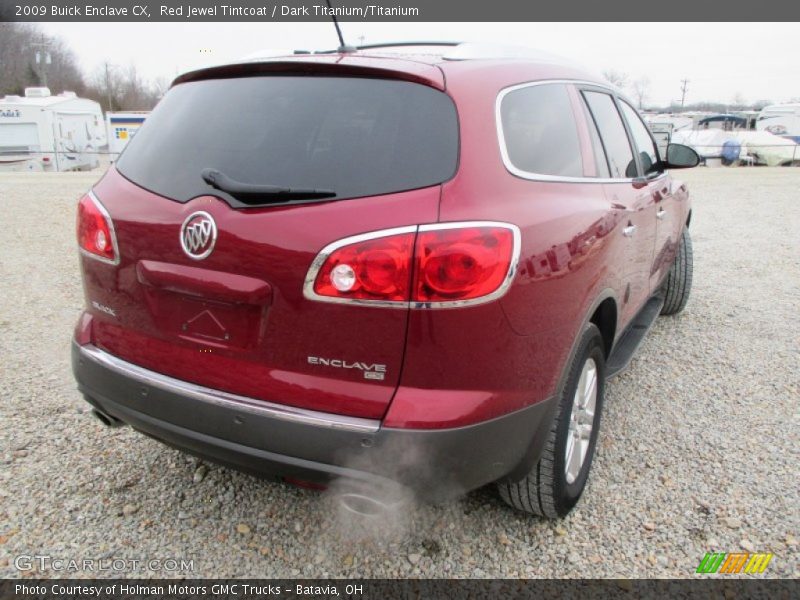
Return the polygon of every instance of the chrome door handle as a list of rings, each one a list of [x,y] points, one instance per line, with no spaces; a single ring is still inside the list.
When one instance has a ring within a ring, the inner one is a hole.
[[[662,220],[666,217],[666,210],[662,208],[660,208],[656,214],[657,219]]]
[[[622,230],[623,235],[627,237],[632,237],[636,231],[637,227],[636,225],[629,225]]]

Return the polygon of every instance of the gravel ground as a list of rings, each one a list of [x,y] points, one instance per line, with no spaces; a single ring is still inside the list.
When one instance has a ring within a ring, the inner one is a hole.
[[[69,362],[70,334],[83,304],[74,239],[74,201],[99,174],[0,174],[0,277],[3,283],[0,301],[0,394],[0,576],[17,576],[15,556],[36,554],[71,558],[192,559],[194,571],[126,571],[131,576],[280,577],[570,577],[690,577],[706,551],[769,551],[775,554],[765,576],[799,577],[800,495],[798,488],[800,369],[800,211],[797,206],[800,168],[750,169],[698,169],[682,174],[694,195],[695,280],[691,301],[682,316],[659,319],[630,368],[609,385],[598,453],[586,495],[569,518],[557,523],[531,518],[506,507],[489,487],[448,505],[416,507],[401,521],[376,525],[341,521],[325,495],[259,479],[194,459],[126,429],[105,430],[89,414],[73,383]],[[69,575],[50,570],[41,575]]]

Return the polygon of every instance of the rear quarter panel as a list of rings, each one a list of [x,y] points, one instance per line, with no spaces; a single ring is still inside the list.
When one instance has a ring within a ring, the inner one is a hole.
[[[521,228],[522,242],[518,270],[510,290],[500,300],[483,305],[453,309],[411,311],[403,377],[386,421],[399,426],[438,426],[461,425],[498,416],[554,395],[572,345],[590,309],[602,295],[617,296],[621,285],[622,235],[613,235],[623,218],[605,197],[602,184],[528,181],[509,174],[501,159],[495,119],[495,99],[501,88],[521,82],[517,73],[502,71],[486,73],[486,78],[448,78],[448,88],[458,107],[462,133],[460,168],[455,178],[443,186],[439,221],[492,220],[513,223]]]

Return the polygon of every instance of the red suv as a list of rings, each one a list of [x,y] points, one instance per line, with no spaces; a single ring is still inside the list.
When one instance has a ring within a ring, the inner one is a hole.
[[[685,306],[691,283],[690,204],[686,186],[673,180],[666,169],[697,165],[697,155],[686,146],[670,145],[663,156],[631,103],[602,80],[574,66],[546,58],[506,57],[465,44],[428,54],[379,48],[255,60],[203,69],[180,76],[112,168],[79,202],[77,228],[86,304],[74,335],[73,365],[79,388],[104,424],[125,424],[168,444],[226,465],[295,482],[349,481],[363,486],[402,485],[427,498],[440,498],[497,481],[501,497],[519,509],[549,517],[563,516],[573,507],[585,486],[598,434],[605,381],[625,366],[657,315],[677,313]]]

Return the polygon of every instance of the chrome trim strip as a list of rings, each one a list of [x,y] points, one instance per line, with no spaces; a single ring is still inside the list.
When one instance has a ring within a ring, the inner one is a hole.
[[[120,264],[120,256],[114,224],[108,212],[91,189],[85,194],[95,205],[104,217],[108,225],[111,236],[112,249],[113,249],[115,258],[111,260],[99,255],[89,252],[80,246],[80,240],[78,241],[80,254],[104,263],[116,266]]]
[[[366,433],[376,433],[380,428],[380,421],[377,420],[339,415],[282,405],[237,395],[197,385],[154,372],[123,360],[104,351],[93,345],[78,346],[81,357],[140,383],[219,407],[234,409],[252,414],[300,424],[338,430]]]
[[[631,183],[634,178],[606,178],[562,176],[532,173],[518,168],[514,166],[508,155],[502,122],[501,111],[502,101],[507,94],[517,90],[540,85],[556,84],[589,85],[603,89],[614,95],[619,95],[613,87],[597,82],[579,80],[559,79],[552,79],[523,83],[510,86],[501,90],[496,98],[495,109],[496,126],[501,157],[506,169],[514,175],[523,179],[534,181],[572,183]]]
[[[310,300],[340,304],[396,308],[427,309],[444,309],[478,305],[490,302],[504,295],[510,286],[517,271],[521,249],[521,231],[516,225],[504,222],[486,221],[463,221],[461,222],[446,222],[388,229],[353,236],[334,242],[323,248],[313,261],[305,279],[303,289],[304,297]],[[399,234],[448,229],[468,228],[466,227],[497,227],[509,229],[513,236],[512,258],[508,273],[500,287],[490,294],[477,298],[464,300],[429,302],[369,300],[327,297],[316,294],[313,288],[319,271],[329,256],[339,248],[354,243]]]

